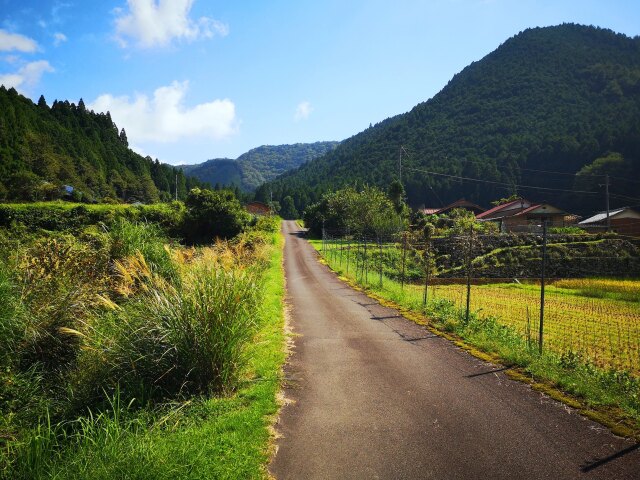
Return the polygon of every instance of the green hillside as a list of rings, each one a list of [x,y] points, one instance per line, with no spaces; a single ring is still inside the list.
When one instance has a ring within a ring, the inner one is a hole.
[[[174,198],[177,175],[178,196],[183,199],[189,189],[202,183],[193,178],[186,178],[181,170],[140,155],[128,148],[126,132],[118,130],[109,113],[96,113],[87,110],[82,99],[76,105],[67,101],[54,101],[50,108],[43,97],[35,104],[12,88],[8,90],[0,85],[0,200],[49,200],[59,198],[64,184],[73,187],[75,198],[87,201],[117,198],[131,202],[138,201],[148,203]]]
[[[212,185],[238,185],[243,191],[253,191],[266,181],[272,180],[281,174],[297,167],[334,149],[340,142],[316,142],[308,144],[300,143],[291,145],[261,146],[244,153],[235,160],[229,159],[212,159],[200,164],[180,166],[184,172]]]
[[[569,210],[581,212],[604,208],[603,173],[611,174],[612,205],[640,204],[640,104],[640,37],[632,38],[603,29],[569,24],[559,26],[529,29],[508,40],[493,52],[462,70],[433,98],[414,107],[410,112],[387,119],[344,141],[333,151],[261,187],[256,198],[265,200],[271,190],[279,201],[290,194],[298,209],[318,199],[323,192],[353,183],[386,186],[396,175],[402,146],[403,181],[411,205],[438,206],[462,197],[486,206],[491,200],[518,193],[534,200],[554,202]]]

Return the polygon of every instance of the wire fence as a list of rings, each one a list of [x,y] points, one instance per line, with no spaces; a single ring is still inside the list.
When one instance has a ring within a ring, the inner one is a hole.
[[[468,322],[469,315],[492,319],[511,328],[542,351],[548,349],[571,358],[586,360],[600,367],[627,371],[640,376],[640,239],[613,236],[597,238],[574,235],[549,235],[545,228],[541,235],[479,235],[472,231],[444,238],[432,238],[421,233],[405,232],[396,235],[378,236],[349,235],[342,232],[324,232],[320,252],[331,266],[365,286],[384,290],[398,288],[415,303],[426,308],[428,303],[446,300],[456,306]]]

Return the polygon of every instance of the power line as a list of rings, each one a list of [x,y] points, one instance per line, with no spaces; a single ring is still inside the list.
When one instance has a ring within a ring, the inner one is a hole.
[[[516,164],[515,166],[521,171],[525,171],[532,172],[567,176],[585,178],[583,177],[598,178],[604,178],[607,174],[585,174],[562,172],[558,171],[534,169],[522,167]],[[634,180],[628,178],[612,176],[609,176],[610,179],[615,179],[637,184],[640,184],[640,181]],[[487,162],[478,160],[464,159],[460,159],[461,162],[473,163],[486,166]],[[507,163],[496,163],[495,167],[502,167],[509,166]],[[402,147],[406,154],[406,149]]]
[[[516,184],[480,179],[455,175],[441,173],[428,170],[409,167],[405,167],[406,170],[412,170],[433,175],[462,180],[508,187],[515,187],[549,191],[563,192],[568,193],[576,193],[594,195],[601,195],[601,192],[596,192],[580,190],[576,190],[560,189],[548,187],[541,187],[537,186]]]
[[[429,173],[440,176],[496,185],[510,188],[515,187],[567,193],[579,193],[593,195],[598,195],[602,192],[596,192],[580,190],[574,190],[546,187],[540,187],[528,185],[524,185],[493,181],[440,173],[428,170],[405,166],[405,170],[423,171],[425,173]],[[606,178],[627,181],[634,183],[640,184],[640,181],[637,181],[620,177],[613,177],[605,174],[601,175],[591,175],[589,174],[581,175],[555,171],[523,168],[517,167],[522,171],[528,171],[540,173],[566,175],[564,176],[581,177]],[[615,198],[636,201],[640,202],[640,198],[631,197],[626,195],[609,193],[608,195]],[[486,163],[480,161],[465,159],[464,162],[486,165]],[[408,157],[410,157],[409,153],[404,146],[401,146],[401,154],[400,158],[402,158],[402,151]],[[433,193],[438,197],[433,188],[428,184]],[[443,202],[438,198],[441,204]]]
[[[640,198],[632,197],[620,194],[615,194],[611,193],[610,196],[613,197],[622,199],[635,201],[640,202]]]

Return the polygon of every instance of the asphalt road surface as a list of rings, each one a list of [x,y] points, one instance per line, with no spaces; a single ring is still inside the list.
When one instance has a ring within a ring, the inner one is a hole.
[[[590,478],[615,479],[640,478],[640,449],[634,442],[616,437],[602,426],[582,417],[571,409],[505,376],[498,366],[478,360],[452,344],[348,287],[324,266],[318,263],[315,251],[299,234],[300,228],[293,222],[283,222],[285,238],[285,268],[292,327],[295,334],[294,352],[286,369],[287,380],[285,394],[292,402],[283,408],[276,428],[281,436],[270,470],[277,479],[541,479]]]

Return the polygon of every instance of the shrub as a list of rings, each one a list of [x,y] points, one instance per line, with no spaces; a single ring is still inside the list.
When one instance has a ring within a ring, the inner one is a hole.
[[[278,216],[259,216],[256,220],[253,230],[260,232],[277,233],[280,229],[281,218]]]
[[[210,243],[216,238],[228,239],[237,235],[248,226],[251,218],[232,192],[227,190],[217,191],[201,190],[197,188],[190,191],[185,203],[187,210],[183,230],[185,240],[191,244],[201,244]]]
[[[305,225],[309,228],[311,235],[321,236],[323,227],[331,233],[344,233],[348,231],[353,234],[366,235],[384,235],[400,232],[404,227],[404,217],[396,211],[396,207],[384,192],[374,187],[365,187],[362,191],[358,191],[352,187],[347,188],[330,193],[325,194],[320,201],[308,207],[303,214]]]

